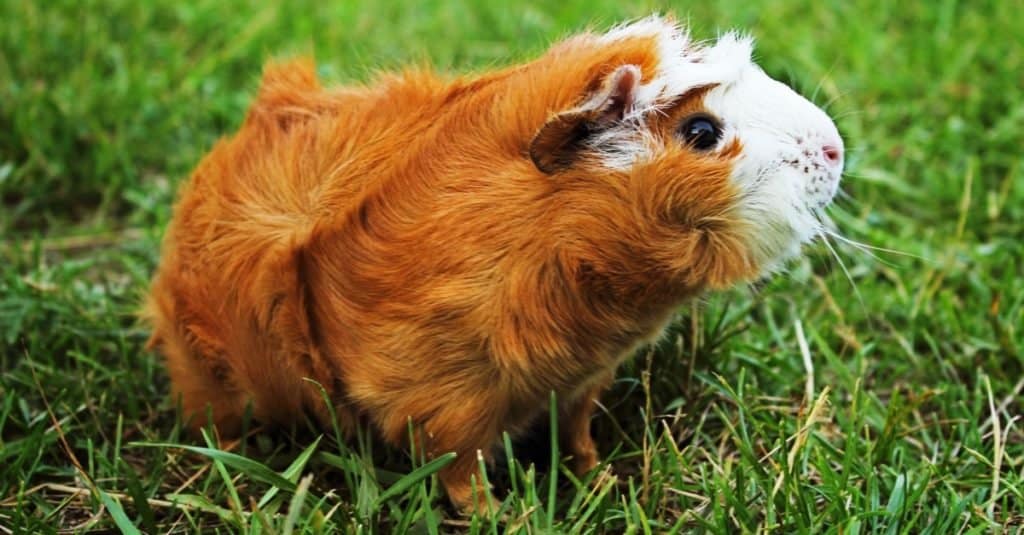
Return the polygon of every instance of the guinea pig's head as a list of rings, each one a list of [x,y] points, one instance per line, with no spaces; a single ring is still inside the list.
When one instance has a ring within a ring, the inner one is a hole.
[[[711,286],[726,286],[770,273],[823,231],[824,209],[836,194],[844,162],[844,144],[833,121],[818,107],[782,83],[771,78],[752,61],[752,40],[730,33],[711,43],[695,43],[674,22],[652,17],[567,46],[559,53],[570,58],[572,50],[603,47],[614,59],[595,71],[578,66],[579,76],[593,78],[571,108],[553,113],[534,137],[529,150],[535,166],[555,181],[599,177],[632,185],[618,190],[637,216],[645,218],[665,250],[652,254],[669,256],[674,231],[683,255],[721,256],[706,259],[709,266],[730,263],[734,269],[718,269],[719,275],[704,278]]]

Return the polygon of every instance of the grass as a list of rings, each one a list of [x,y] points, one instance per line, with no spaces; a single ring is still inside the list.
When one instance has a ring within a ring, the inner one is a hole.
[[[892,0],[662,3],[571,0],[505,7],[482,0],[440,0],[415,7],[385,2],[133,2],[126,0],[0,0],[0,314],[0,531],[22,533],[69,531],[281,533],[597,532],[978,533],[1021,531],[1024,518],[1024,181],[1020,154],[1024,141],[1024,3],[1018,0],[912,2]],[[439,467],[384,447],[369,435],[341,443],[334,432],[257,433],[241,443],[184,437],[167,396],[168,382],[157,358],[142,348],[146,335],[132,315],[158,258],[158,243],[177,185],[210,145],[240,122],[265,58],[315,52],[323,75],[335,82],[365,79],[374,69],[424,61],[449,70],[475,70],[531,56],[570,31],[669,8],[688,20],[699,37],[737,26],[755,34],[764,68],[829,108],[851,146],[845,197],[833,211],[839,232],[853,240],[904,253],[868,252],[834,240],[849,276],[820,244],[786,273],[758,287],[708,297],[682,311],[669,342],[626,365],[593,425],[610,469],[581,482],[530,458],[551,455],[546,443],[506,446],[521,461],[500,460],[490,477],[507,492],[505,524],[452,516],[432,473]]]

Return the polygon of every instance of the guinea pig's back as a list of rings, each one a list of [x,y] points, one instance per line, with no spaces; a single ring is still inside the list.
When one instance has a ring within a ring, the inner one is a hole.
[[[237,426],[246,403],[252,401],[255,415],[261,420],[293,421],[298,410],[323,408],[320,392],[302,377],[316,378],[330,392],[337,374],[318,353],[305,312],[307,299],[297,278],[303,276],[298,251],[317,222],[348,212],[377,174],[356,167],[383,159],[355,152],[374,151],[374,144],[358,137],[374,126],[368,113],[375,95],[361,90],[322,90],[309,63],[301,62],[269,67],[258,95],[238,133],[217,143],[183,186],[163,243],[161,260],[143,315],[154,326],[150,344],[165,356],[174,387],[187,416],[198,415],[192,425],[206,424],[200,413],[210,404],[216,425],[225,433]]]

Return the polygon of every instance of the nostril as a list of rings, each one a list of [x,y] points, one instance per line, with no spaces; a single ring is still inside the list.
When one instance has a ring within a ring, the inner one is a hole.
[[[843,153],[842,148],[831,144],[822,146],[823,154],[827,162],[832,165],[838,165],[843,160]]]

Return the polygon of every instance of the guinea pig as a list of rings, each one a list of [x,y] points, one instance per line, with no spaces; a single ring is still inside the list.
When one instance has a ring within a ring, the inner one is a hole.
[[[394,446],[410,446],[430,456],[456,451],[457,457],[438,474],[450,500],[464,511],[485,511],[494,504],[479,472],[478,454],[488,461],[502,432],[520,433],[546,408],[552,390],[559,403],[561,442],[576,472],[585,473],[600,462],[590,431],[591,409],[622,361],[661,334],[681,303],[705,292],[754,281],[771,273],[817,235],[843,170],[843,140],[827,114],[761,70],[751,59],[751,39],[729,33],[710,43],[696,42],[673,20],[653,16],[599,33],[583,33],[559,42],[534,61],[483,74],[452,78],[421,70],[381,75],[366,85],[324,89],[309,60],[271,64],[238,133],[216,144],[181,189],[143,314],[154,330],[149,344],[165,357],[174,395],[192,429],[211,423],[223,434],[237,433],[248,406],[257,421],[288,425],[309,415],[328,426],[334,416],[348,432],[367,424]]]

